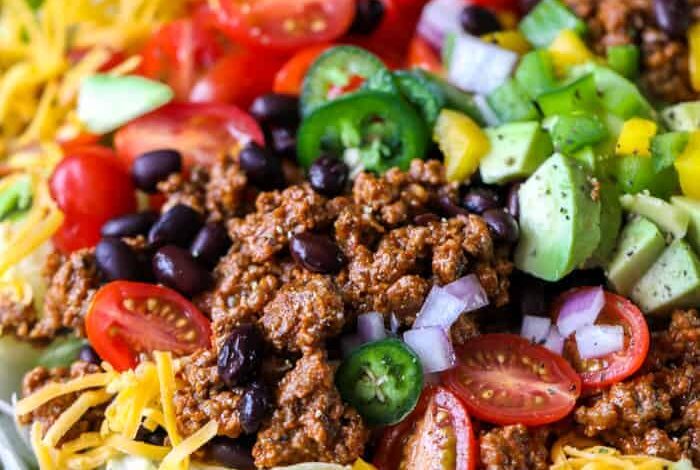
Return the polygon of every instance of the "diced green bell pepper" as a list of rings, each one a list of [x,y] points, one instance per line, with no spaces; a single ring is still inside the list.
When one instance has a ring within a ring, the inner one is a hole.
[[[537,47],[544,47],[550,44],[563,29],[570,29],[580,35],[584,35],[587,30],[586,24],[579,18],[566,6],[559,0],[542,0],[537,5],[519,24],[519,29],[523,33],[530,43]]]
[[[558,85],[551,57],[546,50],[536,50],[530,52],[523,56],[519,65],[515,73],[515,79],[520,86],[533,100],[538,98],[542,94],[557,88]]]
[[[598,116],[593,114],[577,113],[573,113],[567,115],[559,116],[554,125],[551,131],[552,140],[556,151],[566,155],[570,155],[588,145],[592,145],[601,141],[607,137],[607,129],[605,125]]]
[[[688,132],[668,132],[670,133],[661,134],[654,137],[651,142],[651,155],[654,171],[660,172],[673,166],[675,161],[684,151],[688,143],[690,136]]]
[[[31,207],[32,197],[32,189],[29,177],[22,177],[2,191],[0,194],[0,221],[23,214]]]
[[[635,194],[647,190],[653,195],[662,198],[666,198],[679,191],[679,182],[677,173],[674,167],[667,168],[658,173],[654,171],[654,166],[651,157],[629,155],[610,158],[610,164],[611,176],[622,193],[631,194]]]
[[[639,74],[640,52],[639,48],[635,45],[631,44],[626,44],[624,45],[615,45],[607,48],[607,63],[610,68],[627,79],[633,80],[637,78]]]
[[[540,116],[538,111],[528,95],[516,80],[510,79],[490,93],[487,97],[487,101],[502,123],[538,120]]]
[[[600,105],[594,77],[592,74],[588,74],[568,84],[546,93],[539,96],[537,100],[540,109],[546,117],[557,115],[565,115],[580,112],[594,113],[598,110]]]

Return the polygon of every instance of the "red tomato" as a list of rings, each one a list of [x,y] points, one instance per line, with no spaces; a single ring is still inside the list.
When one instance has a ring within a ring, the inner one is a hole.
[[[516,11],[519,9],[518,0],[470,0],[470,4],[471,3],[479,5],[496,10],[505,10]]]
[[[179,104],[175,103],[161,108],[128,124],[116,133],[114,141],[117,152],[126,162],[129,167],[134,159],[143,153],[157,149],[170,148],[179,150],[185,158],[186,167],[194,164],[208,166],[214,161],[218,155],[252,139],[263,146],[264,136],[257,122],[249,115],[235,106],[222,104],[190,103]]]
[[[235,40],[257,48],[280,50],[296,50],[316,43],[333,40],[346,32],[352,23],[355,12],[355,0],[349,0],[229,0],[219,0],[220,8],[216,10],[217,21],[222,30]]]
[[[54,238],[54,242],[59,249],[66,253],[82,248],[93,246],[99,241],[100,236],[99,231],[103,223],[112,218],[136,211],[136,201],[133,183],[129,174],[125,171],[112,150],[94,145],[85,147],[70,147],[67,156],[61,161],[52,174],[49,183],[52,196],[65,215],[64,223]]]
[[[277,93],[285,94],[300,95],[303,82],[307,72],[311,65],[322,53],[334,45],[326,43],[310,46],[298,52],[281,67],[274,78],[273,91]]]
[[[574,335],[567,339],[565,344],[564,355],[578,372],[581,378],[584,389],[589,391],[608,386],[621,381],[635,373],[642,365],[646,359],[650,344],[650,335],[648,326],[643,314],[633,303],[626,299],[610,292],[605,292],[606,303],[596,322],[597,324],[612,325],[620,325],[624,328],[625,334],[624,348],[620,351],[599,358],[583,360],[579,357],[576,342]],[[577,288],[565,293],[555,302],[554,313],[555,322],[558,315],[559,307],[566,297],[583,288]]]
[[[98,290],[85,317],[86,332],[90,343],[100,357],[110,363],[116,370],[121,371],[133,368],[137,365],[140,353],[149,353],[155,351],[170,351],[178,355],[190,354],[199,349],[210,347],[211,330],[209,320],[191,303],[175,291],[159,285],[121,281],[116,281],[105,285]]]
[[[450,391],[441,387],[428,387],[424,391],[416,408],[409,416],[400,423],[386,429],[375,453],[374,465],[380,470],[398,470],[399,468],[424,469],[448,468],[456,470],[472,470],[476,468],[478,460],[477,453],[478,448],[469,416],[462,401]],[[451,463],[445,467],[445,462]]]
[[[417,35],[412,40],[409,47],[407,63],[409,68],[419,68],[438,75],[444,75],[444,69],[441,60],[438,55],[427,42]]]
[[[534,345],[520,336],[509,334],[487,334],[472,339],[456,351],[459,362],[458,366],[443,375],[448,387],[463,399],[471,415],[487,422],[504,425],[519,423],[532,426],[559,421],[571,412],[581,392],[581,381],[578,375],[565,359],[538,345]]]

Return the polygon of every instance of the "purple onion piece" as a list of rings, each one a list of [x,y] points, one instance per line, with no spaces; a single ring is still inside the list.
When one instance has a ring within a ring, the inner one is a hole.
[[[429,373],[440,372],[452,368],[456,363],[456,357],[451,342],[447,333],[443,328],[436,326],[406,331],[403,336],[404,341],[419,357],[423,366],[424,373]]]
[[[535,344],[542,344],[547,338],[550,332],[551,326],[551,320],[546,317],[533,316],[529,315],[524,315],[521,330],[521,336]]]
[[[592,287],[579,289],[569,294],[560,308],[557,320],[557,326],[562,336],[566,338],[581,328],[585,326],[594,324],[603,308],[605,303],[605,295],[602,287]]]
[[[587,325],[576,331],[575,335],[578,351],[581,358],[585,360],[602,357],[622,350],[624,347],[624,328],[620,325]]]

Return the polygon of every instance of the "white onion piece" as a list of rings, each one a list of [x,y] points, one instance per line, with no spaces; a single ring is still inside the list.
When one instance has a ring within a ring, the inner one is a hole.
[[[358,335],[354,334],[350,334],[344,336],[340,338],[340,344],[341,350],[343,357],[347,357],[356,349],[362,346],[363,342]]]
[[[363,343],[377,341],[386,338],[386,331],[384,327],[384,320],[382,315],[376,312],[372,312],[359,315],[357,322],[358,336]]]
[[[437,326],[414,329],[405,332],[403,336],[404,342],[417,354],[421,361],[424,373],[431,373],[445,371],[455,366],[456,358],[448,333],[442,328]]]
[[[551,328],[551,321],[549,318],[529,315],[524,315],[521,330],[521,336],[535,344],[541,344],[546,340]]]
[[[561,307],[559,313],[557,320],[557,326],[562,336],[567,337],[581,328],[585,326],[594,324],[603,308],[605,303],[605,295],[602,287],[592,287],[579,289],[568,295]]]
[[[466,308],[466,302],[458,298],[447,292],[444,288],[434,285],[427,297],[414,323],[413,328],[419,328],[437,326],[447,329],[457,320],[459,316]]]
[[[554,325],[552,325],[548,334],[542,346],[556,354],[562,355],[564,348],[565,339],[559,332],[558,328]]]
[[[509,78],[519,59],[518,54],[470,35],[460,34],[455,37],[451,55],[448,61],[448,78],[451,83],[463,90],[483,94],[488,94],[502,84]]]
[[[465,307],[464,311],[469,312],[476,310],[485,306],[489,303],[488,297],[476,275],[472,274],[464,277],[444,286],[444,290],[450,294],[465,302]]]
[[[420,36],[436,49],[441,50],[446,35],[462,31],[460,20],[460,15],[465,4],[464,0],[432,0],[424,6],[417,28],[417,31]]]
[[[583,327],[576,331],[575,336],[579,354],[582,359],[589,359],[596,358],[620,351],[624,348],[624,328],[620,325],[589,325]]]

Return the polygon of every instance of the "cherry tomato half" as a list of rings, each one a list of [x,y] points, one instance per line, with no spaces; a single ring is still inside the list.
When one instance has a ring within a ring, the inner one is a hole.
[[[253,47],[271,50],[296,50],[319,42],[330,41],[344,34],[351,25],[355,12],[355,0],[219,0],[220,8],[216,10],[217,24],[233,39]]]
[[[82,147],[69,147],[66,157],[58,164],[51,177],[49,183],[52,196],[65,215],[64,223],[54,237],[54,242],[58,249],[67,254],[81,248],[93,246],[100,240],[100,227],[109,219],[135,211],[137,206],[134,188],[130,175],[126,172],[113,151],[107,148],[93,145]]]
[[[576,341],[573,335],[565,341],[564,356],[579,374],[585,391],[593,390],[608,386],[621,381],[635,373],[643,364],[647,356],[650,344],[650,335],[648,325],[644,316],[637,306],[625,298],[606,291],[605,296],[605,304],[595,323],[603,325],[619,325],[623,327],[625,334],[624,347],[621,351],[598,358],[583,360],[579,356]],[[555,303],[554,312],[555,323],[558,316],[559,307],[567,297],[584,288],[577,288],[566,292],[559,297]]]
[[[166,148],[176,149],[183,154],[186,166],[199,165],[207,166],[212,164],[217,156],[251,140],[264,145],[264,136],[257,122],[245,112],[232,105],[200,103],[174,103],[165,106],[128,124],[116,133],[114,141],[117,152],[129,167],[135,158],[148,151]]]
[[[581,392],[581,380],[576,372],[564,358],[519,336],[510,334],[487,334],[472,339],[456,351],[459,364],[443,375],[447,385],[463,400],[471,415],[487,422],[504,425],[519,423],[532,426],[550,423],[562,419],[572,411]]]
[[[157,351],[170,351],[178,355],[190,354],[201,348],[209,348],[211,331],[209,320],[191,303],[175,291],[159,285],[121,281],[115,281],[101,287],[95,295],[85,319],[86,332],[90,343],[99,356],[111,364],[116,370],[121,371],[135,367],[138,362],[139,354]]]
[[[273,89],[274,93],[300,95],[305,76],[312,63],[325,51],[334,45],[325,43],[316,45],[310,46],[298,52],[281,67],[277,73],[274,80]]]
[[[441,387],[428,387],[424,391],[417,406],[411,414],[399,424],[390,427],[385,430],[376,452],[374,463],[378,470],[419,469],[428,469],[447,468],[457,470],[472,470],[476,468],[478,460],[477,453],[478,448],[470,418],[462,401],[449,390]]]

